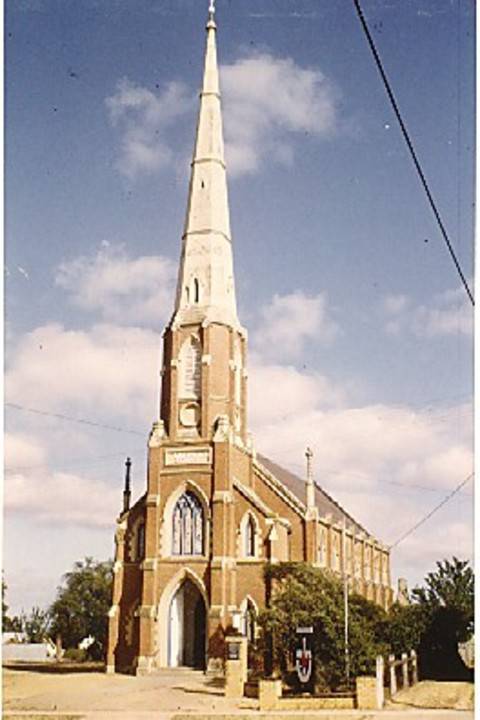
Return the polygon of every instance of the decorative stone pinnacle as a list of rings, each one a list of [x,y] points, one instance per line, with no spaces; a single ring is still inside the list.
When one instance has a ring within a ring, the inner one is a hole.
[[[131,480],[130,476],[132,461],[128,456],[125,463],[126,472],[125,470],[125,483],[123,495],[123,511],[125,512],[129,510],[130,504],[131,493],[130,482]]]
[[[313,452],[310,447],[307,447],[305,454],[307,461],[307,480],[308,484],[313,482],[312,461],[313,456]]]
[[[311,510],[316,507],[315,504],[315,490],[313,478],[313,474],[312,463],[313,453],[310,447],[307,447],[305,454],[307,461],[307,476],[306,480],[307,484],[307,509]]]

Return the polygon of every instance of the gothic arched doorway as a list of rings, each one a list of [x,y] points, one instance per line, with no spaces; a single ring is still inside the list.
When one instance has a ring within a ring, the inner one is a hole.
[[[187,578],[175,592],[170,603],[168,619],[168,663],[169,667],[187,666],[201,669],[205,669],[206,631],[206,609],[203,597],[196,584]]]

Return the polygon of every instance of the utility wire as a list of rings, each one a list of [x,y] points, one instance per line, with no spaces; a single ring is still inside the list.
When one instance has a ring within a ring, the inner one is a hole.
[[[413,490],[417,490],[423,492],[443,493],[443,489],[426,486],[391,480],[382,478],[376,481],[376,488],[381,489],[381,486],[385,484]],[[326,477],[333,476],[342,476],[342,478],[357,478],[363,480],[368,480],[368,477],[363,474],[359,473],[346,472],[335,470],[326,469],[322,471]],[[297,471],[303,473],[304,467],[297,463],[290,463],[291,467],[297,468]],[[315,486],[321,491],[329,493],[330,491],[315,481]],[[471,495],[465,495],[465,497],[471,497]]]
[[[83,466],[95,464],[105,459],[109,459],[121,456],[125,456],[126,452],[117,452],[103,455],[93,456],[89,458],[78,458],[67,461],[66,465],[60,462],[60,466],[66,467],[77,466]],[[51,467],[52,463],[50,464],[45,464],[11,467],[5,467],[4,470],[5,474],[15,474],[34,470],[43,469]],[[145,450],[145,448],[136,448],[128,452],[132,456],[140,452]]]
[[[54,413],[40,409],[32,408],[9,402],[5,402],[5,406],[11,408],[44,416],[48,416],[67,421],[106,429],[114,431],[137,435],[144,437],[143,432],[112,426],[85,419],[72,417],[70,416],[58,413]]]
[[[388,547],[391,549],[395,548],[429,519],[442,507],[449,502],[449,500],[461,490],[463,486],[473,478],[474,473],[471,473],[452,491],[437,505],[413,526],[401,536],[392,544]]]
[[[411,157],[427,196],[430,205],[452,260],[471,303],[473,307],[475,304],[474,298],[452,245],[431,192],[426,178],[417,156],[407,129],[401,115],[399,107],[387,77],[379,54],[369,29],[359,1],[360,0],[353,0],[355,8],[383,82],[389,99],[400,126],[400,128],[410,153]]]

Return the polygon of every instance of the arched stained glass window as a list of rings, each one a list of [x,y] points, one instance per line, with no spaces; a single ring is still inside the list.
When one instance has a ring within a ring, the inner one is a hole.
[[[244,549],[246,557],[255,557],[255,537],[256,527],[253,519],[250,514],[245,526],[245,534],[244,539],[245,545]]]
[[[202,555],[204,552],[204,523],[203,510],[200,502],[194,493],[187,491],[181,495],[174,507],[172,521],[172,555]]]

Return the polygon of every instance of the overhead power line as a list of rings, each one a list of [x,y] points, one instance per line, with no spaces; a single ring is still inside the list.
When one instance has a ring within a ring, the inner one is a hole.
[[[81,467],[97,463],[107,459],[115,458],[121,456],[125,456],[125,452],[118,452],[114,453],[99,455],[88,458],[77,458],[65,461],[67,463],[57,463],[62,467],[80,466]],[[53,463],[48,464],[44,464],[10,467],[5,467],[4,472],[7,474],[18,474],[35,470],[50,468]],[[132,456],[140,452],[144,452],[145,448],[143,446],[142,448],[129,449],[129,454]]]
[[[419,161],[410,136],[403,119],[397,102],[383,66],[380,56],[368,27],[367,23],[360,4],[359,0],[353,0],[355,7],[358,16],[386,90],[389,99],[400,126],[400,128],[410,153],[413,162],[421,182],[447,248],[459,276],[470,301],[473,307],[475,304],[474,298],[442,220],[431,192],[426,178]]]
[[[143,432],[133,430],[109,425],[81,418],[77,418],[62,414],[34,408],[26,407],[17,403],[6,402],[4,406],[14,409],[24,411],[43,416],[53,417],[59,419],[80,424],[107,429],[112,431],[144,436]]]
[[[374,479],[377,488],[381,489],[381,486],[385,484],[404,488],[408,490],[412,490],[424,492],[443,493],[444,489],[423,485],[413,484],[411,483],[385,479],[383,476],[377,480]],[[357,478],[361,480],[370,480],[365,474],[359,473],[345,472],[338,470],[322,469],[322,473],[327,477],[332,476],[340,476],[345,479],[350,478]],[[291,467],[294,467],[303,474],[304,468],[298,463],[290,463]],[[324,492],[328,490],[324,487],[315,482],[316,487]],[[373,491],[369,487],[368,492]],[[469,497],[471,495],[465,495]]]
[[[438,504],[424,516],[413,526],[397,539],[394,543],[389,546],[391,550],[396,547],[434,515],[438,510],[450,501],[450,499],[454,497],[473,477],[475,473],[471,473],[452,491]]]

